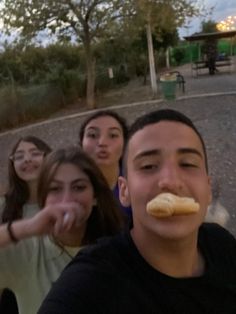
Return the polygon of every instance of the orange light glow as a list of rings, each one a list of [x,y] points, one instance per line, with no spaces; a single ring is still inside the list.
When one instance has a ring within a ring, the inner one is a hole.
[[[217,29],[220,31],[226,31],[235,30],[236,28],[236,15],[234,16],[229,16],[224,20],[220,21],[222,22],[217,23]]]

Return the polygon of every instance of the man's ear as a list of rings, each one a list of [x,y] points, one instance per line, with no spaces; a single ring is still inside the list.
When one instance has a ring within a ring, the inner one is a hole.
[[[118,179],[119,193],[119,197],[121,204],[125,207],[129,207],[130,205],[130,199],[128,186],[127,181],[125,177],[120,176]]]

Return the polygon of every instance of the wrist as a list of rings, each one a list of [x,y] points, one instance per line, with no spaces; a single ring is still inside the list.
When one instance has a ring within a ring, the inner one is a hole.
[[[16,244],[19,240],[15,234],[15,233],[12,226],[13,221],[9,221],[7,224],[7,230],[9,237],[11,241],[12,242]]]
[[[30,224],[31,219],[23,219],[16,221],[8,222],[6,227],[8,235],[11,241],[11,242],[16,244],[19,241],[25,238],[30,237],[32,232],[31,229],[31,222]]]

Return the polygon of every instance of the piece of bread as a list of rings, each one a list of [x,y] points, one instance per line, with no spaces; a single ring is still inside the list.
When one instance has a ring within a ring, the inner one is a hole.
[[[155,216],[159,218],[164,217],[168,217],[174,215],[183,215],[196,213],[199,209],[199,205],[193,198],[185,197],[180,197],[170,193],[162,193],[158,195],[147,204],[147,208],[146,209],[149,214]]]

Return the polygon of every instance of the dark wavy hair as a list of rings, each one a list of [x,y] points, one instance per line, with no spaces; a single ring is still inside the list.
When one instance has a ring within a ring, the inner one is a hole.
[[[70,147],[56,150],[52,152],[45,158],[38,181],[38,202],[40,207],[44,208],[49,189],[50,184],[54,177],[59,166],[63,164],[71,164],[76,166],[88,176],[93,188],[95,197],[97,201],[97,205],[93,206],[92,212],[88,220],[86,230],[81,245],[90,244],[94,243],[99,237],[111,235],[118,233],[124,226],[124,221],[117,202],[113,195],[112,191],[110,189],[104,176],[94,161],[79,147]]]
[[[23,205],[28,201],[29,197],[29,189],[27,183],[17,176],[15,169],[14,164],[10,157],[14,154],[18,147],[21,142],[25,142],[34,144],[40,151],[44,152],[45,156],[50,152],[51,152],[51,148],[41,139],[34,136],[26,136],[20,138],[13,147],[9,156],[8,161],[8,186],[7,191],[5,194],[5,206],[3,210],[2,217],[2,222],[6,222],[21,219],[23,214]]]

